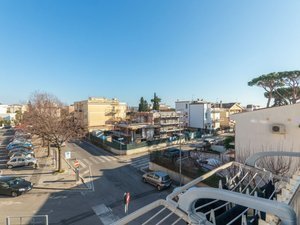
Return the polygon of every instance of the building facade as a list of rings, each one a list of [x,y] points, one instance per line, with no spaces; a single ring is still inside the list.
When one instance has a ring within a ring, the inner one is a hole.
[[[174,111],[152,111],[150,112],[139,112],[135,113],[135,115],[134,122],[147,124],[155,126],[154,131],[154,137],[159,138],[164,138],[172,136],[177,133],[180,133],[184,128],[180,122],[180,115],[178,112]]]
[[[119,100],[115,99],[99,98],[91,97],[87,100],[81,101],[74,103],[74,111],[75,115],[82,123],[82,125],[90,131],[97,130],[95,129],[110,130],[114,128],[114,124],[125,119],[126,118],[127,104],[119,102]]]
[[[190,105],[191,101],[176,101],[175,103],[175,107],[176,111],[182,112],[180,113],[182,114],[181,121],[184,127],[186,127],[186,128],[190,126]]]
[[[183,117],[182,121],[186,128],[194,128],[203,130],[207,130],[211,131],[220,128],[220,110],[218,109],[213,109],[211,104],[212,103],[201,100],[196,100],[198,101],[179,101],[175,102],[175,105],[176,111],[180,111],[182,113]]]
[[[213,108],[215,108],[219,109],[220,113],[220,128],[222,129],[226,129],[233,128],[234,126],[234,121],[230,119],[230,116],[234,114],[243,112],[244,110],[244,108],[240,105],[241,104],[236,102],[232,103],[224,103],[220,102],[222,103],[213,104]]]
[[[245,112],[237,114],[231,116],[231,119],[235,120],[235,140],[236,158],[242,160],[255,152],[270,151],[300,151],[300,104],[293,104],[295,105],[290,105],[268,108],[263,109],[250,112]]]

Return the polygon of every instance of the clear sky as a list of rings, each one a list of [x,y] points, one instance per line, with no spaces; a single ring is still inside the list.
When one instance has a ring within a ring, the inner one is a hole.
[[[238,101],[244,104],[251,103],[265,105],[266,101],[260,88],[246,86],[247,82],[258,75],[276,71],[300,70],[300,1],[263,0],[180,0],[96,0],[77,1],[73,0],[0,0],[0,102],[8,104],[26,101],[35,90],[44,91],[54,94],[64,102],[69,104],[93,96],[115,97],[131,105],[138,105],[139,98],[143,96],[149,101],[155,91],[162,101],[173,106],[176,100],[204,99],[210,101]]]

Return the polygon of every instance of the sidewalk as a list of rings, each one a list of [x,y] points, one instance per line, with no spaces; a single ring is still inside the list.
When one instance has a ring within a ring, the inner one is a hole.
[[[75,173],[73,169],[65,160],[63,156],[64,154],[64,150],[62,150],[61,165],[63,172],[56,172],[56,163],[54,159],[53,152],[58,150],[55,148],[51,148],[50,155],[51,156],[47,157],[47,147],[39,147],[36,153],[36,157],[38,160],[39,168],[35,171],[34,171],[33,175],[30,180],[34,185],[34,189],[52,190],[55,191],[66,190],[81,191],[88,190],[88,187],[84,183],[82,179],[79,179],[79,181],[76,181],[76,177]]]

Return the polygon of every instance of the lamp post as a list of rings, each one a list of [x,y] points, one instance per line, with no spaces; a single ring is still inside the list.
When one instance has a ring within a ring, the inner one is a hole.
[[[179,118],[179,130],[180,134],[179,138],[179,142],[180,156],[179,155],[180,159],[179,157],[180,161],[179,165],[180,181],[180,187],[182,184],[182,155],[181,140],[182,133],[181,130],[181,122],[182,116],[181,118],[181,113],[180,111]]]

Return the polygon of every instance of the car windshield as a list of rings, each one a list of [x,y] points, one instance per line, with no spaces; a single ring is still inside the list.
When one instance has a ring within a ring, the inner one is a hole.
[[[25,180],[21,178],[16,178],[8,181],[9,186],[15,185],[19,184]]]
[[[169,175],[164,176],[162,177],[162,181],[166,181],[171,179],[170,178]]]

